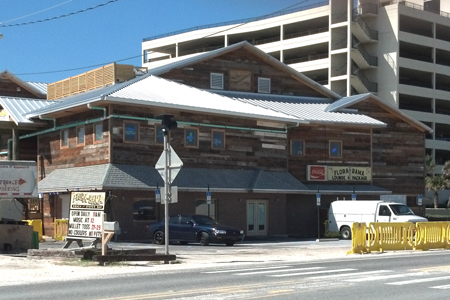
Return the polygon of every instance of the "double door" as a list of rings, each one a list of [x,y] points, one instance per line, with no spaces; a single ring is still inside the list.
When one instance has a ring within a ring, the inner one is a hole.
[[[247,227],[246,234],[249,236],[263,236],[267,235],[267,216],[268,204],[267,200],[247,200]]]

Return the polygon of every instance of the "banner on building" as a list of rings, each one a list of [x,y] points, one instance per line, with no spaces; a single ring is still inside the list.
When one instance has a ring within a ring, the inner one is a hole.
[[[69,218],[68,237],[101,238],[102,228],[102,216],[105,206],[105,192],[72,192],[71,198]]]

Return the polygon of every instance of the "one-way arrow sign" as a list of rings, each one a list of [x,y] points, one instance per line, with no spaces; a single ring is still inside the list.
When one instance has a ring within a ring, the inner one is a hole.
[[[182,161],[170,145],[169,154],[169,162],[168,166],[169,176],[169,181],[172,183],[183,165]],[[155,165],[155,168],[159,173],[164,181],[164,183],[166,179],[165,172],[165,164],[166,162],[164,150],[163,152]]]

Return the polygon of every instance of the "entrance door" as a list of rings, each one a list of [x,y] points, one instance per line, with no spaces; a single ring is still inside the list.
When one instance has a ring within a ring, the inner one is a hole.
[[[247,200],[247,230],[246,234],[249,236],[260,236],[267,235],[267,200]]]

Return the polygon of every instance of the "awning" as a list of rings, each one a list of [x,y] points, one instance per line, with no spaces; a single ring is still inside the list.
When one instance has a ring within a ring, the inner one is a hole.
[[[99,190],[124,190],[147,191],[153,190],[157,187],[163,187],[164,183],[158,171],[152,166],[116,164],[97,165],[59,169],[54,170],[38,183],[38,193],[46,193]],[[278,172],[259,170],[210,169],[202,168],[193,168],[183,167],[178,174],[173,183],[174,186],[178,186],[178,191],[206,191],[209,185],[210,191],[221,192],[241,192],[298,194],[308,191],[307,187],[287,172]]]
[[[318,189],[319,189],[320,194],[332,194],[349,195],[350,198],[354,191],[357,195],[366,194],[375,195],[379,195],[392,194],[392,191],[388,190],[384,188],[373,185],[368,184],[364,185],[351,185],[347,184],[343,185],[333,184],[316,184],[308,183],[304,185],[313,193],[317,193]]]

